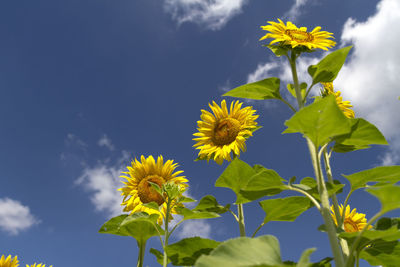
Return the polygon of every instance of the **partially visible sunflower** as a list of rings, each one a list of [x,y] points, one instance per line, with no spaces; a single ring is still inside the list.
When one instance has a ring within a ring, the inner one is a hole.
[[[45,264],[39,263],[41,264],[37,264],[35,263],[31,265],[26,265],[26,267],[46,267]],[[54,267],[52,265],[48,267]]]
[[[261,26],[262,29],[271,32],[259,39],[262,40],[269,38],[275,38],[269,43],[272,44],[280,42],[283,45],[289,45],[293,48],[300,46],[304,46],[310,49],[319,48],[325,50],[334,46],[336,43],[328,38],[333,38],[332,33],[325,31],[320,31],[322,27],[315,27],[311,32],[307,32],[307,27],[301,27],[299,28],[291,22],[289,20],[286,25],[282,20],[278,19],[279,23],[271,21],[268,21],[269,25]]]
[[[333,83],[331,82],[326,82],[328,83],[322,82],[321,83],[324,88],[322,95],[324,97],[329,95],[333,95],[336,97],[336,101],[338,105],[338,106],[342,111],[346,117],[350,118],[354,118],[355,116],[355,112],[351,109],[349,108],[353,107],[350,103],[350,101],[343,101],[340,91],[335,92],[333,87]]]
[[[240,151],[246,151],[246,146],[245,142],[248,137],[252,136],[252,132],[257,128],[257,122],[255,121],[258,117],[252,107],[247,107],[241,108],[242,104],[237,101],[231,103],[229,111],[225,100],[221,101],[221,107],[213,101],[209,106],[213,113],[202,109],[201,120],[197,122],[199,132],[194,133],[196,144],[193,146],[199,149],[199,158],[208,160],[211,159],[215,160],[218,164],[222,164],[223,160],[232,161],[231,152],[236,156],[240,156]]]
[[[357,232],[362,230],[367,225],[367,221],[365,217],[365,214],[359,213],[357,213],[355,207],[350,213],[350,207],[348,204],[345,209],[344,223],[343,224],[345,232]],[[333,220],[337,226],[337,222],[336,217],[333,207],[333,206],[331,206],[332,216]],[[340,205],[339,208],[340,215],[343,216],[343,205]],[[368,230],[372,228],[371,224],[368,228]]]
[[[136,158],[131,162],[131,166],[127,166],[128,172],[122,172],[128,175],[122,175],[121,178],[125,178],[127,181],[122,182],[126,185],[119,189],[123,197],[123,201],[121,205],[125,205],[123,211],[131,212],[130,214],[137,212],[145,212],[149,214],[159,214],[158,223],[161,224],[166,213],[166,204],[163,197],[156,191],[153,188],[149,182],[156,184],[161,188],[166,182],[172,182],[180,186],[182,192],[186,190],[188,180],[183,176],[178,176],[184,171],[178,171],[174,172],[178,165],[171,160],[167,160],[164,164],[163,156],[159,156],[156,163],[152,155],[146,158],[142,154],[140,162]],[[155,201],[161,208],[161,212],[145,207],[143,204]],[[174,209],[172,209],[172,213],[176,213]]]
[[[3,255],[2,255],[0,259],[0,267],[17,267],[19,266],[19,262],[16,255],[15,255],[13,259],[10,254],[7,258]]]

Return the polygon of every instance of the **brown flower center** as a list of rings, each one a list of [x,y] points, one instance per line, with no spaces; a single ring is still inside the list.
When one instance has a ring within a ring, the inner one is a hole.
[[[344,224],[344,229],[346,232],[350,232],[350,233],[354,232],[358,232],[359,231],[357,223],[356,223],[350,219],[345,219]]]
[[[314,36],[311,34],[307,32],[298,30],[291,30],[287,29],[286,31],[285,29],[285,34],[289,36],[290,36],[291,39],[298,42],[310,42],[314,40]]]
[[[141,180],[138,186],[138,195],[142,203],[156,202],[159,205],[163,204],[164,200],[162,196],[153,188],[149,182],[151,182],[157,184],[161,189],[165,181],[162,177],[161,177],[157,175],[150,175]]]
[[[233,118],[224,118],[224,119],[219,120],[214,129],[214,133],[212,139],[213,143],[217,145],[224,145],[229,144],[235,140],[237,136],[240,131],[240,122],[237,120]]]

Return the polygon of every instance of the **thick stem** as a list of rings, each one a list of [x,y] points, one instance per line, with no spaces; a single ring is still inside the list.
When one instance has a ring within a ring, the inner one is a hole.
[[[243,204],[238,204],[238,222],[239,226],[240,234],[241,237],[246,236],[245,230],[244,213],[243,208]]]
[[[145,252],[146,241],[140,241],[142,242],[137,242],[137,244],[139,248],[139,252],[138,256],[137,267],[142,267],[143,265],[144,260]]]
[[[163,245],[164,250],[163,263],[163,267],[167,267],[168,263],[168,259],[166,251],[166,247],[168,246],[168,240],[169,236],[168,229],[169,220],[170,212],[170,207],[171,203],[168,197],[167,200],[167,206],[165,220],[165,227],[164,232],[165,230],[164,241],[164,247]]]
[[[344,267],[344,261],[343,254],[339,245],[338,239],[336,235],[336,229],[333,220],[331,216],[329,200],[329,196],[326,188],[322,173],[321,163],[318,154],[318,152],[315,146],[308,137],[306,138],[309,149],[316,178],[319,183],[319,192],[321,200],[322,207],[321,209],[321,213],[323,217],[329,239],[335,262],[337,267]]]
[[[289,57],[288,57],[291,68],[294,85],[296,96],[297,101],[299,109],[301,109],[303,106],[304,105],[301,93],[299,82],[297,74],[296,63],[296,55],[292,50],[291,55],[290,59]]]

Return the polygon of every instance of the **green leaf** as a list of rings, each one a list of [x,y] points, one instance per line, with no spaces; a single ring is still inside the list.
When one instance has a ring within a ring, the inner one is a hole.
[[[308,73],[310,74],[313,79],[313,85],[322,82],[331,82],[335,79],[343,65],[350,50],[353,46],[348,46],[350,47],[345,47],[337,50],[329,54],[322,59],[319,63],[315,65],[311,65],[308,69]]]
[[[190,266],[194,265],[197,259],[202,255],[207,255],[221,243],[214,240],[197,237],[193,237],[191,238],[187,238],[183,239],[176,243],[167,246],[166,249],[167,254],[173,265],[180,266]]]
[[[150,203],[145,203],[142,205],[148,208],[158,211],[159,211],[159,205],[155,202],[148,202]]]
[[[216,181],[215,186],[220,187],[230,188],[237,196],[236,203],[245,203],[251,201],[244,197],[240,194],[240,190],[244,189],[252,176],[256,174],[256,172],[251,166],[237,158],[235,158],[227,167],[224,171]]]
[[[367,183],[375,182],[380,183],[385,183],[394,184],[400,181],[400,166],[382,166],[366,170],[349,175],[342,175],[348,179],[351,185],[351,190],[353,191],[367,186]]]
[[[386,230],[394,226],[398,228],[396,229],[400,229],[400,218],[392,218],[384,217],[380,219],[379,219],[375,226],[373,227],[377,230]]]
[[[288,128],[282,133],[294,133],[298,132],[308,137],[314,144],[317,147],[321,146],[331,141],[331,139],[337,136],[346,134],[350,132],[351,128],[348,120],[343,113],[338,107],[336,101],[335,96],[331,95],[317,101],[310,105],[301,109],[285,122],[285,124]]]
[[[228,96],[242,98],[259,100],[272,99],[282,99],[279,91],[280,85],[280,79],[273,77],[270,78],[247,84],[237,87],[227,92],[222,96]]]
[[[397,241],[400,237],[400,230],[396,227],[392,227],[386,230],[365,230],[361,238],[361,240],[358,247],[361,249],[372,243],[377,240],[384,241]],[[346,232],[340,232],[339,237],[344,239],[348,241],[350,245],[351,245],[359,234],[359,232],[352,232],[354,233]]]
[[[285,55],[287,55],[288,49],[284,47],[276,45],[266,45],[266,47],[267,47],[278,57]]]
[[[308,177],[304,177],[300,182],[300,184],[294,184],[293,186],[304,190],[314,197],[316,200],[320,201],[320,196],[318,192],[318,186],[314,178]],[[335,180],[334,179],[333,184],[326,182],[326,185],[328,192],[329,197],[333,195],[335,193],[341,193],[344,186],[344,185],[339,182],[341,181]]]
[[[139,242],[143,242],[152,236],[156,236],[164,234],[164,232],[157,223],[157,220],[159,215],[155,214],[149,215],[144,212],[139,212],[131,215],[121,215],[113,218],[108,221],[100,228],[99,233],[104,233],[117,235],[124,236],[130,236],[134,238]]]
[[[215,197],[211,195],[207,195],[202,198],[199,203],[193,210],[194,211],[201,211],[214,212],[220,214],[222,214],[228,211],[230,207],[230,204],[223,206],[218,203]]]
[[[305,250],[302,254],[300,259],[296,266],[297,267],[310,267],[311,264],[310,259],[310,255],[317,249],[315,248],[312,248]]]
[[[177,207],[174,209],[178,212],[176,213],[183,216],[183,220],[196,219],[203,219],[216,218],[221,216],[214,212],[202,211],[190,210],[190,209],[183,207]]]
[[[195,202],[197,201],[193,199],[185,196],[181,196],[178,198],[178,202],[181,203]]]
[[[283,183],[284,179],[279,176],[274,170],[268,169],[260,165],[255,165],[252,169],[256,172],[250,178],[247,184],[244,189],[240,190],[240,194],[245,198],[249,200],[255,200],[262,197],[266,196],[270,196],[278,194],[284,190],[288,187]]]
[[[255,238],[241,237],[225,241],[216,248],[208,255],[203,255],[196,261],[195,267],[214,267],[218,266],[241,267],[248,267],[279,266],[283,264],[281,260],[280,253],[279,243],[275,236],[266,235]]]
[[[369,148],[369,146],[373,144],[384,145],[388,144],[385,138],[382,134],[374,125],[363,119],[358,118],[356,119],[349,119],[351,124],[351,132],[347,134],[333,138],[336,142],[334,148],[333,146],[333,151],[342,153],[362,149]]]
[[[379,240],[373,243],[370,247],[363,250],[360,254],[360,258],[366,260],[370,264],[374,266],[380,265],[387,267],[394,267],[399,266],[400,258],[400,241],[393,241],[389,242],[387,241]]]
[[[311,206],[310,200],[306,197],[298,196],[283,198],[275,199],[270,199],[261,201],[260,204],[263,210],[265,211],[266,215],[263,222],[265,224],[270,221],[295,221],[297,217],[310,208]]]
[[[366,191],[378,198],[381,203],[381,209],[380,213],[385,213],[400,208],[400,186],[392,185],[387,185],[373,188],[369,188],[364,191]]]
[[[300,84],[300,89],[303,100],[305,96],[307,91],[307,83],[304,83],[304,82]],[[294,98],[297,98],[295,90],[294,85],[289,83],[288,85],[287,83],[287,88],[288,90]]]
[[[150,249],[150,253],[151,253],[156,256],[157,260],[157,262],[161,265],[163,265],[164,254],[160,251],[156,249],[152,248]],[[170,259],[167,259],[168,263],[172,262],[170,260]]]

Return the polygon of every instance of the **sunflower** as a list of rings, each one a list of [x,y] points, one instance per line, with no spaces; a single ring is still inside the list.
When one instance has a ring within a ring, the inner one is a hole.
[[[19,262],[16,255],[13,259],[10,254],[6,259],[4,255],[2,255],[0,259],[0,267],[17,267],[19,266]]]
[[[338,106],[342,111],[346,117],[350,118],[354,118],[355,116],[355,114],[353,110],[349,108],[353,107],[350,103],[350,101],[343,101],[343,100],[341,96],[341,92],[339,91],[335,92],[333,87],[333,83],[331,82],[326,82],[328,83],[322,82],[320,83],[323,85],[324,89],[322,93],[323,96],[333,95],[336,97],[336,101]]]
[[[201,120],[197,122],[198,126],[198,132],[193,135],[197,137],[193,139],[198,142],[193,146],[200,150],[198,155],[200,159],[214,159],[218,164],[222,164],[223,160],[231,161],[231,152],[236,156],[240,156],[240,150],[245,151],[246,147],[245,142],[248,137],[252,136],[252,132],[257,128],[257,122],[255,121],[258,117],[258,115],[254,115],[256,111],[249,107],[241,108],[242,104],[237,101],[231,103],[229,113],[225,99],[221,103],[221,107],[213,101],[209,106],[213,113],[202,109]]]
[[[345,209],[345,215],[343,225],[345,232],[356,232],[360,231],[367,225],[367,221],[365,217],[365,214],[359,213],[357,213],[355,207],[350,213],[350,207],[348,204]],[[332,216],[333,220],[337,226],[336,216],[334,211],[333,206],[331,206]],[[343,205],[340,205],[339,208],[340,215],[343,216]],[[372,228],[371,224],[368,228],[368,229]]]
[[[41,264],[37,264],[35,263],[31,265],[26,265],[26,267],[46,267],[45,264],[39,263]],[[48,267],[54,267],[52,265]]]
[[[325,31],[320,31],[322,27],[315,27],[311,32],[307,32],[307,27],[301,27],[299,28],[291,22],[289,20],[286,25],[282,20],[278,19],[279,23],[271,21],[268,21],[269,25],[261,26],[262,29],[271,32],[259,39],[262,40],[269,38],[275,38],[270,43],[270,45],[279,42],[283,45],[289,45],[293,48],[300,46],[304,46],[310,49],[319,48],[325,50],[334,46],[336,43],[328,38],[333,38],[332,33]]]
[[[164,216],[165,217],[167,207],[163,197],[154,189],[149,182],[156,184],[161,188],[165,184],[168,182],[172,182],[180,186],[182,192],[186,190],[188,180],[183,176],[177,176],[184,171],[178,171],[174,172],[178,165],[171,160],[169,160],[164,163],[163,157],[159,156],[156,163],[152,155],[146,158],[142,154],[140,162],[136,158],[131,162],[131,166],[127,167],[128,171],[123,173],[129,176],[124,175],[120,176],[128,181],[122,181],[126,185],[119,189],[123,197],[123,201],[121,205],[125,205],[123,211],[130,212],[130,214],[137,212],[145,212],[149,214],[159,214],[158,223],[161,224]],[[160,212],[142,205],[151,202],[155,202],[161,207]],[[172,209],[172,213],[176,213],[174,209]]]

